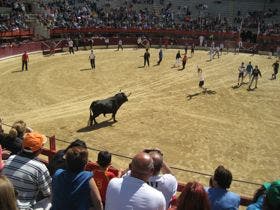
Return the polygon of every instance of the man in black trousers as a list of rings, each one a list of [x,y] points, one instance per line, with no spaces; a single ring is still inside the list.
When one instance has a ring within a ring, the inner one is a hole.
[[[146,49],[146,52],[144,54],[144,67],[146,67],[146,62],[149,68],[149,64],[150,52],[149,54],[148,49]]]

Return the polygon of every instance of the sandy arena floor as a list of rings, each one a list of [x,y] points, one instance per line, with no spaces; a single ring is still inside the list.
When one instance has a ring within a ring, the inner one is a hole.
[[[107,50],[95,50],[97,67],[95,71],[90,70],[88,58],[89,51],[80,51],[73,55],[63,53],[48,57],[37,54],[30,55],[30,71],[21,73],[21,61],[19,57],[4,60],[0,62],[0,115],[8,125],[19,119],[26,121],[30,127],[49,136],[55,134],[57,138],[69,141],[80,138],[86,141],[89,146],[98,149],[106,149],[114,153],[130,156],[145,148],[158,147],[163,151],[166,162],[171,166],[212,174],[214,170],[220,163],[231,170],[235,179],[260,183],[277,179],[280,173],[280,157],[279,153],[280,141],[279,127],[280,123],[280,84],[279,79],[271,82],[272,64],[276,59],[269,59],[265,56],[243,54],[235,55],[231,53],[209,62],[209,55],[204,51],[196,51],[195,56],[188,61],[187,70],[180,71],[176,68],[171,68],[175,61],[176,50],[164,50],[164,60],[160,66],[154,66],[158,58],[158,50],[151,49],[151,67],[142,69],[144,50],[127,49],[117,52],[112,49]],[[123,105],[117,114],[118,123],[111,122],[108,114],[106,118],[100,115],[97,120],[100,124],[91,130],[86,127],[89,114],[89,105],[93,100],[106,98],[116,93],[121,89],[127,93],[132,92],[128,102]],[[263,76],[259,81],[258,89],[254,91],[247,91],[247,84],[235,89],[231,88],[237,83],[237,68],[243,60],[246,64],[251,60],[253,65],[258,64]],[[206,185],[210,177],[174,170],[179,181],[184,182],[197,180]],[[206,79],[206,87],[217,94],[195,94],[200,92],[198,87],[197,64],[203,68]],[[243,195],[252,195],[257,186],[249,184],[234,182],[231,189]],[[123,168],[127,167],[129,160],[123,158],[113,157],[113,165]],[[66,147],[65,143],[57,142],[58,149]],[[91,159],[96,159],[96,152],[91,150]],[[187,98],[189,94],[194,95],[191,100]],[[7,132],[10,128],[4,127]]]

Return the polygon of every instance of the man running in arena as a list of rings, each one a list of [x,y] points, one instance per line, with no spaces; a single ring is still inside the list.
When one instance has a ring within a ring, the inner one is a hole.
[[[270,79],[275,80],[276,78],[277,73],[278,75],[279,65],[279,61],[278,60],[274,63],[272,64],[274,65],[272,65],[274,73],[272,74],[272,78]]]
[[[244,76],[244,80],[247,76],[248,74],[249,76],[249,83],[251,79],[252,70],[253,72],[253,67],[251,63],[251,61],[249,61],[248,66],[247,64],[246,71]]]
[[[193,57],[195,48],[195,44],[193,43],[191,47],[191,57]]]
[[[252,78],[250,84],[248,88],[248,90],[252,90],[251,87],[251,86],[254,80],[255,82],[255,88],[253,89],[256,89],[257,88],[258,76],[262,77],[260,70],[259,70],[257,65],[256,65],[254,70],[253,68],[252,74]]]
[[[175,58],[176,58],[176,61],[173,67],[176,68],[174,67],[179,67],[180,63],[181,56],[180,51],[179,49],[178,51]]]
[[[150,52],[149,54],[148,50],[147,48],[144,54],[144,68],[146,66],[146,62],[149,68],[149,64]]]
[[[236,86],[240,87],[243,83],[244,76],[245,70],[244,62],[242,62],[240,67],[238,69],[239,74],[238,75],[238,85]],[[241,79],[241,83],[240,81]]]
[[[159,61],[158,59],[157,65],[161,65],[160,64],[163,58],[163,53],[162,48],[160,48],[159,55]]]
[[[22,56],[22,71],[24,71],[24,66],[25,68],[25,70],[28,71],[28,67],[29,57],[26,51],[24,51],[24,54]]]
[[[200,87],[203,91],[201,92],[206,93],[207,88],[204,87],[204,83],[205,79],[201,68],[199,67],[197,67],[199,80],[199,89]]]
[[[181,70],[185,69],[185,66],[187,62],[187,53],[185,53],[182,60],[182,69]]]
[[[91,65],[91,69],[95,69],[95,55],[92,49],[91,52],[89,56],[90,63]]]

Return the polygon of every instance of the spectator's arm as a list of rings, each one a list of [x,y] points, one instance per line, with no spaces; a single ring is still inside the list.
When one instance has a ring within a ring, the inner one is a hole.
[[[161,167],[161,172],[164,174],[173,174],[171,170],[167,164],[166,165],[165,161],[163,161],[162,168]]]
[[[103,206],[100,194],[96,184],[93,178],[91,178],[89,182],[90,187],[91,191],[90,195],[91,197],[92,202],[94,206],[94,209],[99,210],[103,210]]]

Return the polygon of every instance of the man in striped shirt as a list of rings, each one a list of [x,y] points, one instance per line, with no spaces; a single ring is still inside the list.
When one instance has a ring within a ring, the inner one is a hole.
[[[22,144],[22,152],[17,155],[11,155],[6,162],[5,166],[3,170],[3,174],[9,178],[18,194],[17,202],[19,209],[33,209],[38,200],[38,194],[42,195],[41,199],[50,196],[51,177],[48,170],[44,164],[37,159],[37,156],[40,154],[44,144],[46,141],[46,137],[38,133],[33,132],[25,134]]]

